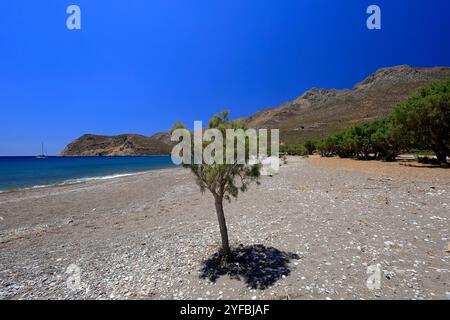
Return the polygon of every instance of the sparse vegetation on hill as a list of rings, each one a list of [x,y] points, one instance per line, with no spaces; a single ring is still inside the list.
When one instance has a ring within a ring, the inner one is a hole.
[[[257,128],[280,129],[280,141],[286,144],[302,144],[309,140],[319,140],[339,131],[348,130],[358,124],[368,123],[387,116],[399,102],[403,101],[419,89],[436,81],[443,81],[450,78],[450,68],[446,67],[424,68],[417,68],[405,65],[379,69],[360,83],[348,90],[326,89],[313,88],[294,100],[286,103],[278,107],[265,109],[250,116],[238,120],[245,123],[248,128]]]
[[[355,125],[367,123],[386,116],[396,104],[402,101],[420,88],[433,82],[445,80],[450,78],[450,67],[418,68],[403,65],[394,67],[380,69],[349,90],[330,90],[313,88],[294,100],[275,108],[267,108],[248,117],[233,120],[237,124],[242,124],[248,128],[261,129],[280,129],[280,141],[287,145],[302,145],[307,141],[322,139],[336,132],[349,129]],[[133,135],[123,135],[111,137],[94,135],[85,135],[71,143],[67,147],[61,154],[66,156],[89,155],[136,155],[169,154],[171,149],[170,136],[166,133],[161,133],[148,137]],[[379,143],[390,143],[385,140],[385,133],[379,131],[377,138]],[[301,147],[287,147],[301,154]]]

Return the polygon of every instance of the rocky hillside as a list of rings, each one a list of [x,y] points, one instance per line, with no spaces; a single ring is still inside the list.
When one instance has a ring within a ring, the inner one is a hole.
[[[239,119],[235,121],[246,123],[248,128],[280,128],[280,140],[285,143],[301,143],[309,139],[318,139],[337,131],[347,129],[356,124],[370,121],[383,116],[390,112],[396,104],[404,99],[421,87],[434,81],[450,79],[450,67],[416,68],[405,65],[388,68],[382,68],[349,90],[323,89],[313,88],[294,100],[278,107],[265,109],[249,117]],[[68,145],[61,155],[67,156],[122,155],[136,155],[169,154],[171,150],[170,136],[166,133],[158,133],[150,137],[139,135],[130,134],[115,136],[84,135]]]
[[[77,139],[68,145],[61,153],[62,156],[110,156],[129,155],[133,156],[144,155],[155,155],[170,154],[172,146],[170,140],[170,136],[166,133],[159,133],[150,137],[133,134],[126,134],[115,136],[105,136],[86,134]]]
[[[446,67],[424,68],[413,68],[409,66],[403,65],[395,67],[380,69],[350,90],[320,89],[314,88],[308,91],[293,101],[284,104],[278,107],[266,109],[246,118],[238,119],[252,128],[279,128],[282,142],[289,143],[301,143],[309,139],[318,139],[337,131],[347,129],[355,124],[370,121],[385,115],[400,101],[405,99],[419,88],[433,81],[439,80],[450,79],[450,68]]]

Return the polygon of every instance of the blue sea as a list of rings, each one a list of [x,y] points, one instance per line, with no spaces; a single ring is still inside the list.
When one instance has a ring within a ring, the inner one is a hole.
[[[45,186],[80,182],[95,179],[107,179],[152,170],[174,167],[172,162],[170,156],[141,156],[137,157],[49,157],[45,159],[38,159],[34,157],[0,157],[0,192],[19,189]]]

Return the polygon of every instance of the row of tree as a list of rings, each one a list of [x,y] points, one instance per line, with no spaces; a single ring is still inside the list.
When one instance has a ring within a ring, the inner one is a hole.
[[[338,132],[319,141],[308,141],[302,145],[288,145],[281,148],[282,152],[300,155],[311,154],[316,150],[323,156],[332,156],[337,155],[344,158],[373,159],[379,159],[387,161],[394,161],[399,154],[413,149],[424,150],[432,150],[440,164],[448,165],[447,159],[450,155],[450,80],[435,83],[421,89],[406,100],[398,104],[388,116],[370,123],[357,125],[346,131]]]

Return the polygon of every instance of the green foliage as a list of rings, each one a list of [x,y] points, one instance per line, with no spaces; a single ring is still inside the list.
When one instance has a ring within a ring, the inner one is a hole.
[[[330,156],[337,155],[343,158],[374,159],[382,159],[386,161],[393,161],[400,152],[412,148],[433,150],[440,163],[446,163],[446,157],[450,155],[450,81],[436,82],[428,87],[422,89],[405,101],[397,105],[395,109],[386,117],[373,122],[354,126],[349,130],[336,133],[323,139],[315,145],[322,156]]]
[[[184,167],[190,169],[196,178],[196,181],[202,192],[209,190],[214,197],[215,204],[220,230],[222,242],[221,254],[225,257],[230,257],[230,249],[227,229],[223,205],[223,199],[231,200],[231,198],[237,198],[239,193],[246,191],[250,182],[254,181],[258,182],[261,166],[258,164],[253,165],[239,164],[235,155],[236,160],[234,164],[219,164],[215,162],[211,165],[204,162],[200,164],[194,164],[194,151],[190,164],[183,164]],[[245,129],[244,127],[228,120],[228,112],[221,112],[213,117],[209,122],[209,129],[216,129],[220,131],[223,137],[226,137],[226,129]],[[182,129],[186,127],[180,122],[174,125],[174,129]],[[204,141],[201,152],[209,145],[215,141],[207,142]],[[246,154],[244,158],[248,159],[249,147],[248,149],[248,139],[245,150]],[[226,153],[226,138],[222,149],[225,158]],[[193,143],[193,135],[191,131],[191,140]]]
[[[390,131],[389,124],[386,119],[380,119],[373,122],[354,126],[349,130],[336,133],[324,139],[318,143],[318,149],[322,156],[330,156],[337,155],[342,158],[354,158],[367,160],[372,159],[382,159],[388,161],[395,159],[399,152],[401,147],[395,143],[391,136]]]
[[[318,143],[318,150],[322,156],[330,156],[337,155],[342,158],[349,158],[355,155],[356,142],[353,135],[352,131],[342,131],[334,134],[324,139]]]
[[[173,127],[169,130],[169,134],[170,134],[174,133],[172,132],[178,129],[184,129],[186,128],[184,124],[179,120],[172,126]]]
[[[407,145],[402,137],[397,137],[393,135],[393,129],[392,122],[386,118],[382,118],[372,123],[375,129],[371,136],[371,142],[373,150],[376,159],[381,159],[385,161],[394,161],[398,154],[407,147]]]
[[[308,152],[304,145],[300,144],[290,144],[286,145],[281,145],[280,148],[280,152],[283,153],[291,155],[301,156],[305,156],[308,155]]]
[[[421,89],[404,102],[399,104],[390,116],[391,121],[393,125],[393,134],[397,137],[402,137],[409,146],[424,149],[430,149],[434,151],[440,163],[447,164],[446,157],[450,155],[450,80],[447,81],[437,82],[427,87]]]
[[[316,149],[317,148],[316,143],[316,142],[309,140],[304,143],[304,146],[306,150],[308,155],[312,155]]]
[[[245,129],[245,127],[228,120],[228,112],[225,111],[215,115],[209,122],[208,129],[218,129],[224,138],[223,145],[224,164],[194,164],[194,159],[192,159],[191,164],[184,164],[184,167],[189,169],[193,172],[197,179],[197,183],[200,187],[201,191],[209,190],[216,198],[231,200],[232,197],[237,198],[239,191],[243,192],[246,191],[250,182],[259,180],[260,174],[260,164],[250,165],[238,164],[237,161],[233,164],[225,164],[226,148],[226,140],[225,138],[227,129]],[[185,128],[183,124],[178,123],[176,128]],[[203,149],[207,147],[211,142],[204,142]],[[248,159],[248,139],[246,149],[246,159]]]
[[[411,150],[410,153],[416,157],[426,156],[431,157],[435,155],[435,153],[431,150]]]

